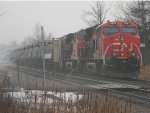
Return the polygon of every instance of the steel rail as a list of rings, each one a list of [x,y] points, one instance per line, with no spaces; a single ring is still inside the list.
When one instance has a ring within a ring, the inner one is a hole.
[[[108,81],[106,82],[110,81],[116,83],[114,82],[127,84],[134,85],[140,86],[138,85],[148,88],[150,88],[150,81],[138,80],[126,80],[110,78],[103,77],[95,76],[88,75],[88,76],[84,74],[73,74],[75,73],[71,74],[71,77],[77,77],[75,78],[80,77],[85,77],[87,80],[88,78],[87,77],[92,78],[96,80],[100,79],[98,80]],[[69,73],[56,72],[52,72],[46,71],[46,73],[53,74],[51,73],[58,75],[63,75],[67,76],[68,74]],[[42,70],[38,70],[34,68],[30,68],[30,69],[25,67],[21,67],[19,68],[24,69],[30,71],[35,71],[40,73],[41,71]],[[13,66],[14,68],[16,67],[14,66]]]

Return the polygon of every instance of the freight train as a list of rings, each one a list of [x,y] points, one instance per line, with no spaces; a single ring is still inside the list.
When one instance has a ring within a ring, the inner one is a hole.
[[[53,40],[44,42],[44,51],[46,63],[46,69],[54,69],[70,71],[77,68],[79,72],[83,72],[98,73],[112,71],[122,73],[138,73],[140,69],[140,65],[142,62],[142,55],[140,49],[140,39],[136,23],[132,21],[128,22],[124,22],[120,21],[112,22],[108,21],[100,25],[99,24],[85,29],[83,29],[77,32],[68,34],[62,37],[53,39]],[[41,42],[37,42],[39,43],[34,44],[15,50],[11,56],[11,60],[20,65],[31,67],[35,67],[42,68],[42,49]],[[137,74],[131,74],[131,76],[137,77]]]

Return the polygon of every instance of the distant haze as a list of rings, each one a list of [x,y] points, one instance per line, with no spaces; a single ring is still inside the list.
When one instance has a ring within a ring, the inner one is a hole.
[[[27,1],[23,2],[19,1],[10,1],[12,2],[6,1],[1,1],[0,4],[0,12],[7,11],[4,15],[0,17],[0,44],[7,44],[13,41],[15,41],[19,44],[24,38],[25,37],[29,35],[33,35],[33,28],[34,26],[37,22],[43,25],[46,33],[51,33],[56,37],[60,37],[66,34],[73,32],[75,32],[83,28],[85,28],[88,26],[83,22],[82,17],[82,11],[85,10],[89,9],[92,2],[84,1],[83,2],[79,1],[73,2],[74,1],[68,2],[55,2],[49,1],[43,2],[37,1],[39,2],[32,1],[34,2]],[[113,18],[111,14],[114,12],[113,5],[111,11],[107,14],[107,19],[112,20]],[[109,7],[109,6],[112,2],[108,1],[110,2],[107,2],[107,7]]]

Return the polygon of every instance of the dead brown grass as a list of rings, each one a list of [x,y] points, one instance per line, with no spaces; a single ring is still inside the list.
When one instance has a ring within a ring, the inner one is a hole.
[[[140,73],[138,79],[145,80],[150,80],[150,66],[148,65],[144,65],[146,66],[142,66],[140,70]]]
[[[95,93],[96,94],[90,93],[84,94],[84,97],[80,100],[79,101],[78,94],[77,95],[76,103],[71,100],[66,101],[65,99],[63,100],[54,98],[54,99],[53,103],[49,104],[47,103],[47,99],[48,98],[44,97],[42,102],[41,100],[41,103],[19,103],[14,101],[8,95],[0,106],[0,113],[141,113],[141,108],[132,104],[129,100],[121,100],[111,96],[110,97],[107,93],[106,95],[100,94],[102,95]],[[142,113],[149,113],[149,111],[147,107],[145,106],[144,105]]]
[[[0,70],[0,88],[4,88],[9,87],[10,83],[9,85],[10,81],[10,77],[8,75],[8,71],[6,70]]]

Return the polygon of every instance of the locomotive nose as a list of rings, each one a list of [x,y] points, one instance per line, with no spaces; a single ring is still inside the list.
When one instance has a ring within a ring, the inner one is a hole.
[[[129,37],[128,35],[121,33],[119,34],[117,35],[119,36],[114,37],[112,49],[112,55],[118,58],[122,58],[135,57],[137,55],[136,50],[134,43],[134,41],[131,36]]]
[[[112,55],[117,57],[120,58],[127,58],[130,53],[133,49],[133,47],[128,46],[130,45],[128,44],[131,43],[131,46],[132,46],[132,42],[130,40],[126,39],[125,35],[121,33],[117,36],[115,37],[114,38],[113,45],[112,49],[113,51]]]

